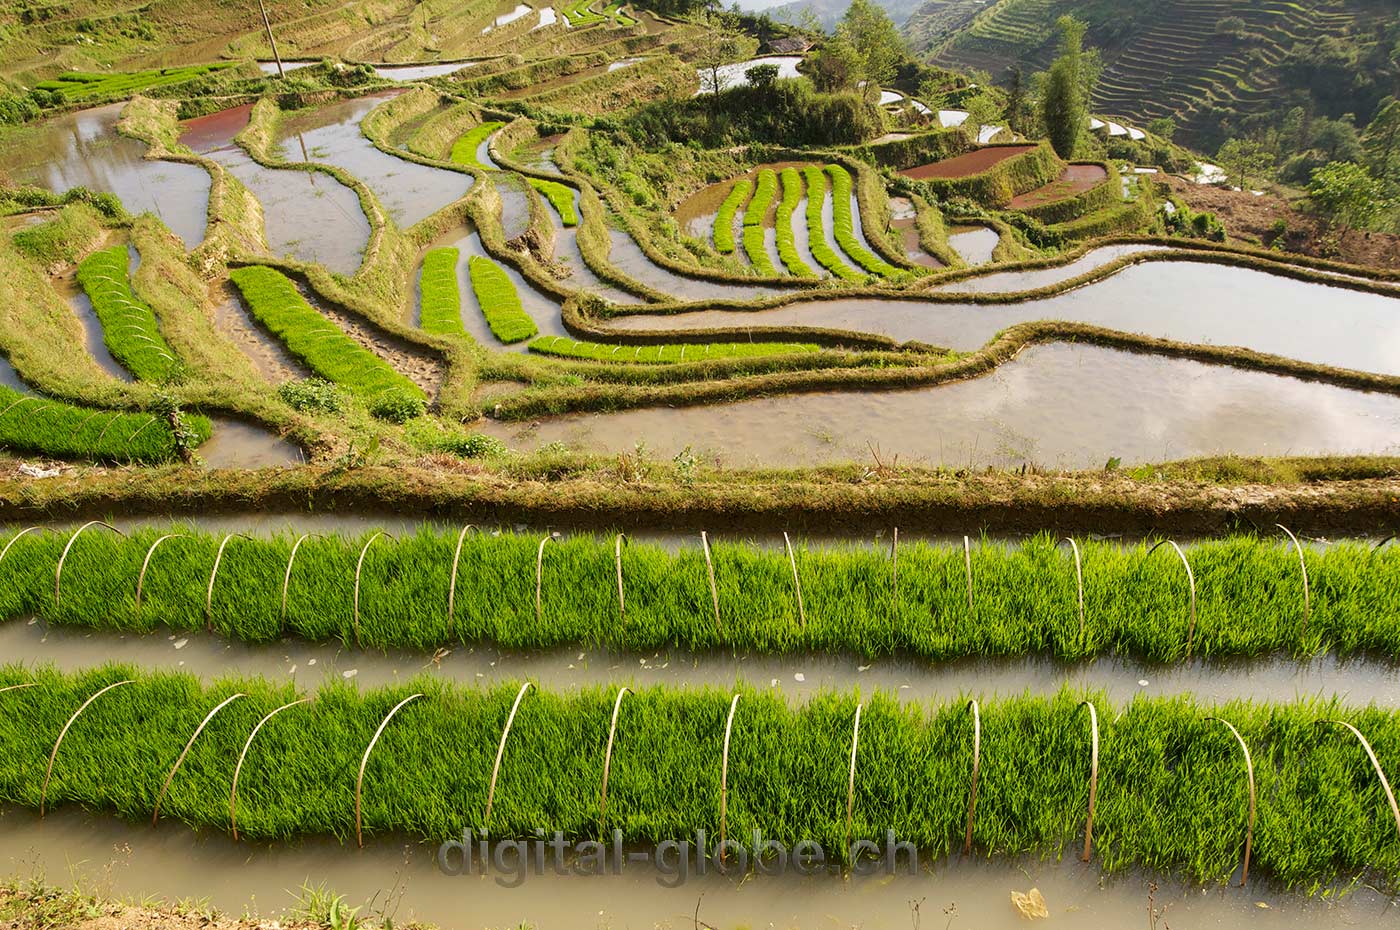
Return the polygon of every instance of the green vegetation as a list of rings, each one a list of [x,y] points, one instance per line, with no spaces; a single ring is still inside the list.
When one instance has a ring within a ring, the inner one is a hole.
[[[455,164],[486,170],[490,167],[479,162],[478,151],[482,143],[495,132],[506,124],[500,121],[489,121],[480,124],[465,133],[453,144],[450,154],[450,160]]]
[[[524,310],[514,284],[504,270],[491,260],[480,256],[472,256],[469,261],[469,270],[472,287],[485,318],[493,334],[502,342],[508,344],[522,341],[538,334],[538,328],[534,321]]]
[[[781,261],[791,274],[798,276],[815,276],[815,272],[802,260],[797,251],[792,224],[792,217],[802,197],[803,185],[801,176],[795,167],[786,167],[781,171],[782,189],[782,197],[775,213],[776,243]]]
[[[554,181],[531,177],[527,179],[534,188],[547,198],[554,209],[559,215],[563,226],[568,227],[577,226],[579,221],[575,206],[575,199],[576,191],[570,186]]]
[[[32,453],[64,459],[80,459],[114,463],[159,464],[175,460],[178,450],[168,422],[154,413],[106,411],[76,406],[34,395],[26,395],[0,385],[0,448],[21,453]],[[205,417],[185,416],[184,423],[192,432],[191,441],[195,446],[211,436],[211,425]]]
[[[277,397],[289,406],[298,411],[334,414],[342,413],[346,408],[346,395],[333,383],[321,378],[312,377],[304,379],[287,381],[278,386]]]
[[[888,278],[901,278],[907,276],[906,272],[884,261],[859,242],[855,235],[852,202],[852,181],[849,173],[841,165],[831,164],[826,166],[826,172],[831,178],[834,210],[834,220],[833,227],[836,240],[843,252],[869,273]]]
[[[128,276],[128,253],[125,246],[118,245],[89,255],[78,265],[77,280],[87,295],[102,326],[104,342],[114,358],[138,379],[157,383],[181,379],[185,368],[160,333],[159,325],[151,308],[132,293]]]
[[[660,150],[671,144],[689,144],[711,149],[725,149],[742,145],[770,145],[779,140],[788,147],[848,145],[859,144],[878,137],[883,131],[883,116],[876,102],[852,91],[820,93],[807,81],[778,81],[769,87],[738,86],[713,94],[659,100],[631,110],[621,118],[621,129],[640,145],[649,150]]]
[[[421,396],[421,392],[411,380],[398,372],[387,362],[352,339],[310,305],[291,280],[276,270],[262,265],[230,269],[230,278],[240,291],[251,313],[285,344],[288,350],[319,375],[367,401],[385,392],[404,392]]]
[[[449,247],[431,249],[425,254],[420,277],[420,327],[430,333],[466,336],[462,325],[460,294],[456,270],[460,254],[458,249]]]
[[[498,743],[517,690],[511,683],[487,690],[455,688],[433,678],[422,679],[362,693],[343,683],[323,686],[312,701],[283,711],[261,727],[240,772],[237,828],[249,840],[284,840],[309,833],[356,837],[356,779],[366,748],[391,709],[415,695],[382,731],[363,776],[361,825],[364,835],[409,834],[436,842],[460,837],[464,823],[481,824],[491,795],[490,833],[497,838],[529,837],[537,826],[582,839],[618,829],[633,843],[692,837],[699,827],[716,841],[721,819],[721,768],[728,770],[724,817],[731,838],[761,833],[783,843],[812,838],[840,858],[854,839],[895,836],[940,856],[960,847],[968,821],[974,719],[962,702],[911,708],[886,695],[825,694],[794,708],[774,694],[744,689],[737,707],[725,766],[724,740],[730,692],[637,689],[622,704],[609,772],[606,816],[599,822],[599,796],[614,693],[602,688],[570,693],[532,691],[522,700],[491,792]],[[1116,708],[1102,695],[1064,691],[1050,698],[1009,698],[980,705],[980,768],[972,840],[979,851],[1052,854],[1082,839],[1089,796],[1089,726],[1080,700],[1094,700],[1100,731],[1094,858],[1109,873],[1135,866],[1183,870],[1202,880],[1225,881],[1241,860],[1247,795],[1237,743],[1215,717],[1231,720],[1253,753],[1262,811],[1254,830],[1254,867],[1286,885],[1394,874],[1400,859],[1384,797],[1356,740],[1319,720],[1345,718],[1369,736],[1393,771],[1400,716],[1386,710],[1307,704],[1200,706],[1189,700],[1140,699]],[[234,679],[203,687],[193,676],[110,667],[74,675],[12,667],[0,672],[0,685],[36,684],[4,695],[10,712],[0,716],[0,801],[31,807],[76,803],[142,820],[187,740],[211,709],[238,693],[201,733],[163,799],[161,815],[199,827],[229,830],[229,789],[235,763],[256,723],[297,696],[292,686]],[[45,767],[56,738],[75,709],[100,689],[126,679],[91,705],[66,735],[45,786]],[[861,711],[853,783],[847,780],[858,703]]]
[[[729,254],[735,252],[736,244],[734,238],[734,216],[739,207],[747,201],[753,188],[753,182],[746,177],[736,181],[717,212],[714,225],[713,237],[716,250],[724,254]]]
[[[182,83],[224,69],[237,66],[237,62],[208,64],[128,72],[91,73],[87,72],[66,72],[51,80],[38,82],[36,89],[49,92],[61,102],[68,102],[129,96],[152,89]]]
[[[822,215],[827,189],[826,176],[820,167],[813,165],[803,167],[808,193],[806,219],[809,235],[809,248],[819,264],[838,277],[850,281],[861,281],[865,276],[849,266],[839,257],[826,236]]]
[[[1069,15],[1058,18],[1056,25],[1058,36],[1058,56],[1045,77],[1041,97],[1041,121],[1057,154],[1067,160],[1075,155],[1081,136],[1086,132],[1089,115],[1089,102],[1098,70],[1093,61],[1086,61],[1083,45],[1085,24]]]
[[[765,222],[777,188],[777,175],[772,169],[763,169],[759,172],[754,195],[746,208],[743,220],[743,240],[745,251],[755,270],[766,276],[775,276],[779,271],[774,267],[765,245]]]
[[[566,358],[623,363],[671,364],[729,358],[744,358],[807,353],[820,351],[817,345],[794,343],[733,343],[646,345],[613,345],[575,340],[558,336],[548,336],[531,341],[530,348],[532,352]]]

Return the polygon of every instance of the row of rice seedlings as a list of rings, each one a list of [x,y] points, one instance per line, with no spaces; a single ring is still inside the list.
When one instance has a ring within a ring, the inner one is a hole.
[[[52,79],[39,82],[35,88],[56,94],[68,101],[98,97],[129,96],[134,92],[181,83],[222,69],[236,66],[238,62],[220,63],[125,72],[65,72]]]
[[[222,537],[186,529],[141,529],[124,538],[89,530],[69,546],[72,533],[34,531],[15,538],[0,562],[0,618],[40,616],[58,623],[127,630],[211,628],[233,638],[266,642],[284,634],[428,650],[449,642],[486,642],[526,649],[588,643],[639,652],[670,648],[778,653],[817,650],[861,655],[910,654],[937,660],[969,656],[1055,655],[1072,659],[1114,653],[1166,662],[1193,656],[1337,653],[1400,656],[1400,549],[1347,542],[1303,552],[1308,584],[1305,596],[1300,555],[1286,540],[1238,536],[1196,545],[1187,550],[1192,576],[1169,550],[1081,540],[1073,550],[1043,535],[1018,546],[903,544],[896,551],[859,547],[775,550],[720,541],[706,553],[695,545],[672,552],[640,542],[626,547],[591,536],[561,538],[544,547],[539,536],[424,529],[403,539],[325,536],[230,539],[214,574]],[[56,598],[56,575],[66,547],[61,599]]]
[[[746,177],[735,182],[716,214],[713,233],[714,244],[717,251],[724,254],[730,254],[735,251],[736,245],[734,234],[734,217],[739,207],[747,201],[753,189],[753,182]]]
[[[811,838],[835,852],[854,840],[895,837],[938,855],[964,847],[1007,855],[1062,855],[1085,837],[1093,778],[1092,855],[1106,872],[1141,866],[1223,882],[1236,871],[1251,840],[1254,868],[1289,886],[1359,875],[1392,888],[1400,861],[1400,838],[1378,773],[1400,770],[1400,714],[1319,703],[1200,706],[1188,699],[1139,699],[1115,708],[1101,694],[1009,698],[971,708],[959,702],[931,708],[900,703],[887,695],[823,694],[796,708],[769,692],[648,689],[631,691],[620,704],[613,690],[555,693],[506,685],[486,690],[460,688],[427,678],[368,692],[330,683],[302,704],[290,686],[235,679],[204,687],[192,676],[111,667],[71,675],[11,666],[0,670],[0,801],[48,809],[69,802],[143,821],[155,812],[200,828],[232,829],[245,838],[283,840],[306,834],[348,836],[405,833],[440,841],[486,827],[494,838],[529,837],[537,827],[582,839],[619,830],[633,843],[709,836],[749,841],[754,831],[785,844]],[[1250,788],[1238,742],[1219,721],[1229,721],[1252,754],[1258,817],[1248,816]],[[1374,767],[1360,741],[1334,721],[1352,723],[1377,755]],[[1087,700],[1094,708],[1099,750],[1093,759]]]
[[[611,21],[622,26],[637,25],[637,20],[623,11],[623,0],[615,0],[601,12],[591,9],[596,0],[574,0],[562,8],[563,13],[570,26],[582,26],[600,22]]]
[[[659,364],[667,364],[704,361],[713,359],[744,358],[801,354],[820,351],[820,347],[813,344],[787,343],[718,343],[706,344],[618,345],[582,341],[560,336],[546,336],[533,340],[529,347],[532,352],[559,357],[605,362]]]
[[[837,242],[843,251],[867,272],[889,278],[903,277],[905,273],[877,256],[859,242],[854,233],[854,220],[852,206],[852,180],[846,169],[840,165],[828,164],[825,169],[831,179],[834,210],[834,232]]]
[[[472,287],[490,329],[497,339],[508,344],[522,341],[538,334],[538,328],[535,322],[524,310],[518,293],[513,282],[495,262],[480,256],[472,256],[469,260],[469,270]]]
[[[175,441],[168,422],[156,413],[123,412],[80,407],[35,395],[23,394],[0,385],[0,448],[23,453],[32,453],[64,459],[83,459],[112,463],[156,464],[171,461],[176,455]],[[211,424],[206,417],[187,415],[184,422],[193,431],[195,444],[204,442],[211,434]]]
[[[792,224],[792,217],[802,197],[803,187],[801,176],[795,167],[790,166],[781,171],[782,197],[775,212],[776,242],[780,260],[792,275],[814,277],[816,273],[802,260],[797,251]]]
[[[827,190],[826,176],[819,166],[809,165],[803,168],[808,194],[806,219],[809,235],[809,247],[816,261],[834,275],[846,281],[864,281],[865,275],[849,266],[836,252],[827,238],[822,216]]]
[[[530,177],[527,181],[548,200],[560,217],[563,226],[568,227],[576,226],[579,221],[575,206],[574,197],[575,193],[574,189],[564,184],[549,180]]]
[[[602,12],[603,16],[612,20],[619,26],[630,26],[637,25],[638,20],[624,10],[625,5],[624,0],[613,0]]]
[[[450,152],[450,160],[456,164],[490,171],[490,166],[481,163],[477,153],[482,143],[491,135],[506,124],[501,121],[488,121],[474,127],[457,139]]]
[[[76,279],[87,295],[102,326],[104,342],[114,358],[137,378],[144,381],[163,382],[179,374],[183,366],[161,334],[157,320],[151,308],[132,293],[128,274],[129,256],[125,246],[117,245],[91,254],[79,263]]]
[[[767,215],[777,189],[777,176],[773,170],[764,168],[759,172],[754,195],[747,207],[743,219],[743,245],[752,265],[761,275],[774,276],[778,274],[767,251],[765,243],[765,226]]]
[[[437,334],[465,336],[460,310],[460,294],[456,270],[460,250],[450,247],[430,249],[425,255],[420,275],[420,326],[424,331]]]

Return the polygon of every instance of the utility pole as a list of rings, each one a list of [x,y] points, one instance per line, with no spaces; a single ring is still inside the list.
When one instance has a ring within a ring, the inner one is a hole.
[[[285,72],[280,57],[270,24],[270,21],[265,7],[264,0],[258,0],[262,17],[275,61],[277,65],[278,73],[279,78],[285,78]]]

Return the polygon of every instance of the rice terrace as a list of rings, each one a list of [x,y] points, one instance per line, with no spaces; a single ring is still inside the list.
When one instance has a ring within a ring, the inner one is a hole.
[[[0,929],[745,928],[1343,928],[1400,921],[1400,57],[1396,0],[922,0],[741,0],[257,1],[0,0]]]

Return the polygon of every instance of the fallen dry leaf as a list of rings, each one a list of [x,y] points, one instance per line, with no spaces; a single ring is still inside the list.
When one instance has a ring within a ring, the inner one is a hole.
[[[1011,901],[1022,917],[1028,919],[1040,919],[1047,918],[1049,914],[1045,900],[1038,888],[1033,888],[1027,893],[1011,891]]]

